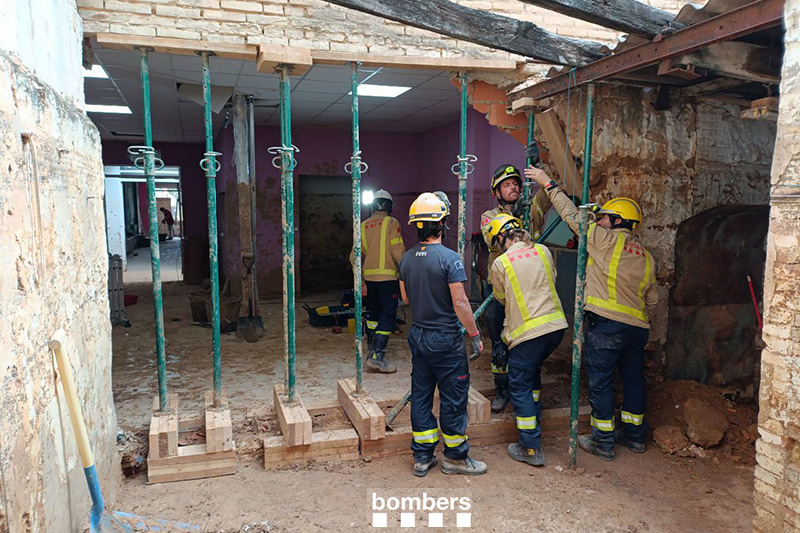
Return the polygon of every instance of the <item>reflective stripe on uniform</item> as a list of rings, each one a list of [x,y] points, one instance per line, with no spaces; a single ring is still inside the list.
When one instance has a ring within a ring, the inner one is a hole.
[[[643,424],[644,414],[634,414],[623,410],[621,413],[621,418],[622,422],[638,426]]]
[[[365,255],[367,252],[366,227],[366,221],[361,223],[361,229],[362,247],[362,251]]]
[[[591,426],[596,428],[602,431],[614,431],[614,419],[604,420],[595,418],[594,416],[591,416]]]
[[[391,335],[392,332],[383,330],[377,330],[374,332],[378,335],[384,335],[386,336]]]
[[[540,390],[533,390],[532,395],[534,402],[538,402],[540,398]]]
[[[587,296],[587,304],[594,305],[606,309],[627,315],[647,323],[649,319],[645,311],[645,305],[643,294],[648,282],[652,277],[652,264],[649,253],[645,252],[645,273],[643,279],[639,285],[637,294],[640,304],[640,308],[636,309],[632,307],[621,304],[617,301],[617,283],[618,269],[621,257],[625,244],[625,234],[621,232],[618,236],[609,266],[608,281],[607,279],[608,298],[607,300],[594,296]]]
[[[421,444],[432,443],[438,442],[439,439],[438,434],[438,427],[433,429],[419,432],[415,431],[412,432],[413,438],[414,441]]]
[[[444,439],[446,447],[456,447],[463,443],[467,440],[467,435],[449,435],[442,432],[442,435]]]
[[[555,311],[551,313],[535,318],[531,318],[525,300],[524,295],[515,272],[508,255],[504,254],[499,257],[509,279],[515,301],[521,313],[523,324],[510,332],[509,336],[511,340],[518,338],[523,334],[528,331],[544,324],[565,318],[559,299],[557,295],[549,261],[545,255],[542,245],[536,243],[535,248],[535,254],[539,257],[542,262],[547,278],[552,301]]]
[[[521,430],[532,430],[537,428],[537,419],[536,415],[528,417],[523,417],[517,416],[516,419],[517,428]]]
[[[398,244],[402,244],[403,242],[402,236],[391,240],[390,243],[391,246],[394,246]]]
[[[508,370],[507,366],[505,367],[499,367],[493,364],[491,365],[492,371],[492,373],[497,374],[507,374]]]
[[[367,328],[373,330],[377,328],[378,324],[378,322],[376,321],[371,321],[367,320],[366,322]]]
[[[397,277],[397,271],[392,269],[365,269],[363,272],[364,275],[388,275],[392,276]]]

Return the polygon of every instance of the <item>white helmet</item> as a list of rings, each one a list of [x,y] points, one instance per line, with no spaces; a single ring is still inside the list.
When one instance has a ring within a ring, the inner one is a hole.
[[[393,200],[392,196],[389,192],[384,189],[380,189],[374,193],[373,198],[373,208],[379,211],[387,211],[391,212],[393,205]]]
[[[389,192],[384,189],[380,189],[373,194],[373,201],[376,201],[380,199],[384,199],[393,202],[393,200],[392,196]]]

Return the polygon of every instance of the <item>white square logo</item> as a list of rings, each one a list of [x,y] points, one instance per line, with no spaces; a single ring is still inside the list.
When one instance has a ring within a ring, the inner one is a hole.
[[[415,513],[401,513],[400,518],[400,526],[404,528],[409,527],[415,527]]]
[[[372,527],[381,528],[386,528],[388,524],[387,519],[387,513],[378,513],[372,512]]]
[[[443,513],[428,513],[428,527],[443,527],[444,523],[443,517]]]
[[[457,513],[456,518],[457,519],[456,524],[458,528],[471,528],[471,513]]]

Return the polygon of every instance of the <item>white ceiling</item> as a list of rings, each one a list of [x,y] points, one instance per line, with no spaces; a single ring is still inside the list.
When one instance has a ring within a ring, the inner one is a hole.
[[[413,88],[397,98],[360,97],[360,127],[365,131],[418,132],[456,120],[459,115],[459,92],[450,82],[448,72],[389,68],[371,68],[360,68],[360,81],[371,75],[368,83],[408,86]],[[202,83],[201,57],[152,53],[149,57],[152,119],[154,140],[165,142],[202,142],[204,138],[202,106],[177,94],[177,83]],[[139,52],[95,49],[95,61],[106,69],[110,79],[85,79],[85,92],[87,104],[106,104],[129,105],[133,115],[89,114],[100,130],[102,138],[131,140],[143,136],[142,101]],[[301,77],[292,77],[292,127],[349,129],[351,124],[350,105],[350,67],[342,66],[314,66]],[[256,124],[278,125],[278,77],[274,74],[257,73],[255,62],[212,57],[210,61],[212,85],[234,87],[236,92],[255,95],[256,99]],[[227,109],[213,117],[216,134],[224,121]]]

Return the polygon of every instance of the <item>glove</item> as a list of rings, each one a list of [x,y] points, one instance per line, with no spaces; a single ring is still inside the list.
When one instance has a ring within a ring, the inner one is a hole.
[[[535,141],[527,145],[525,149],[525,154],[527,158],[531,160],[531,164],[536,167],[540,165],[540,154],[538,146]]]
[[[526,207],[530,207],[532,204],[532,200],[525,201],[523,193],[519,197],[512,208],[512,215],[516,217],[521,219],[523,217]]]
[[[479,357],[483,348],[483,344],[479,330],[476,335],[470,337],[471,342],[472,346],[472,353],[469,358],[470,361],[475,360]]]
[[[499,369],[505,369],[508,364],[508,349],[506,345],[503,341],[494,341],[492,347],[492,365]]]

